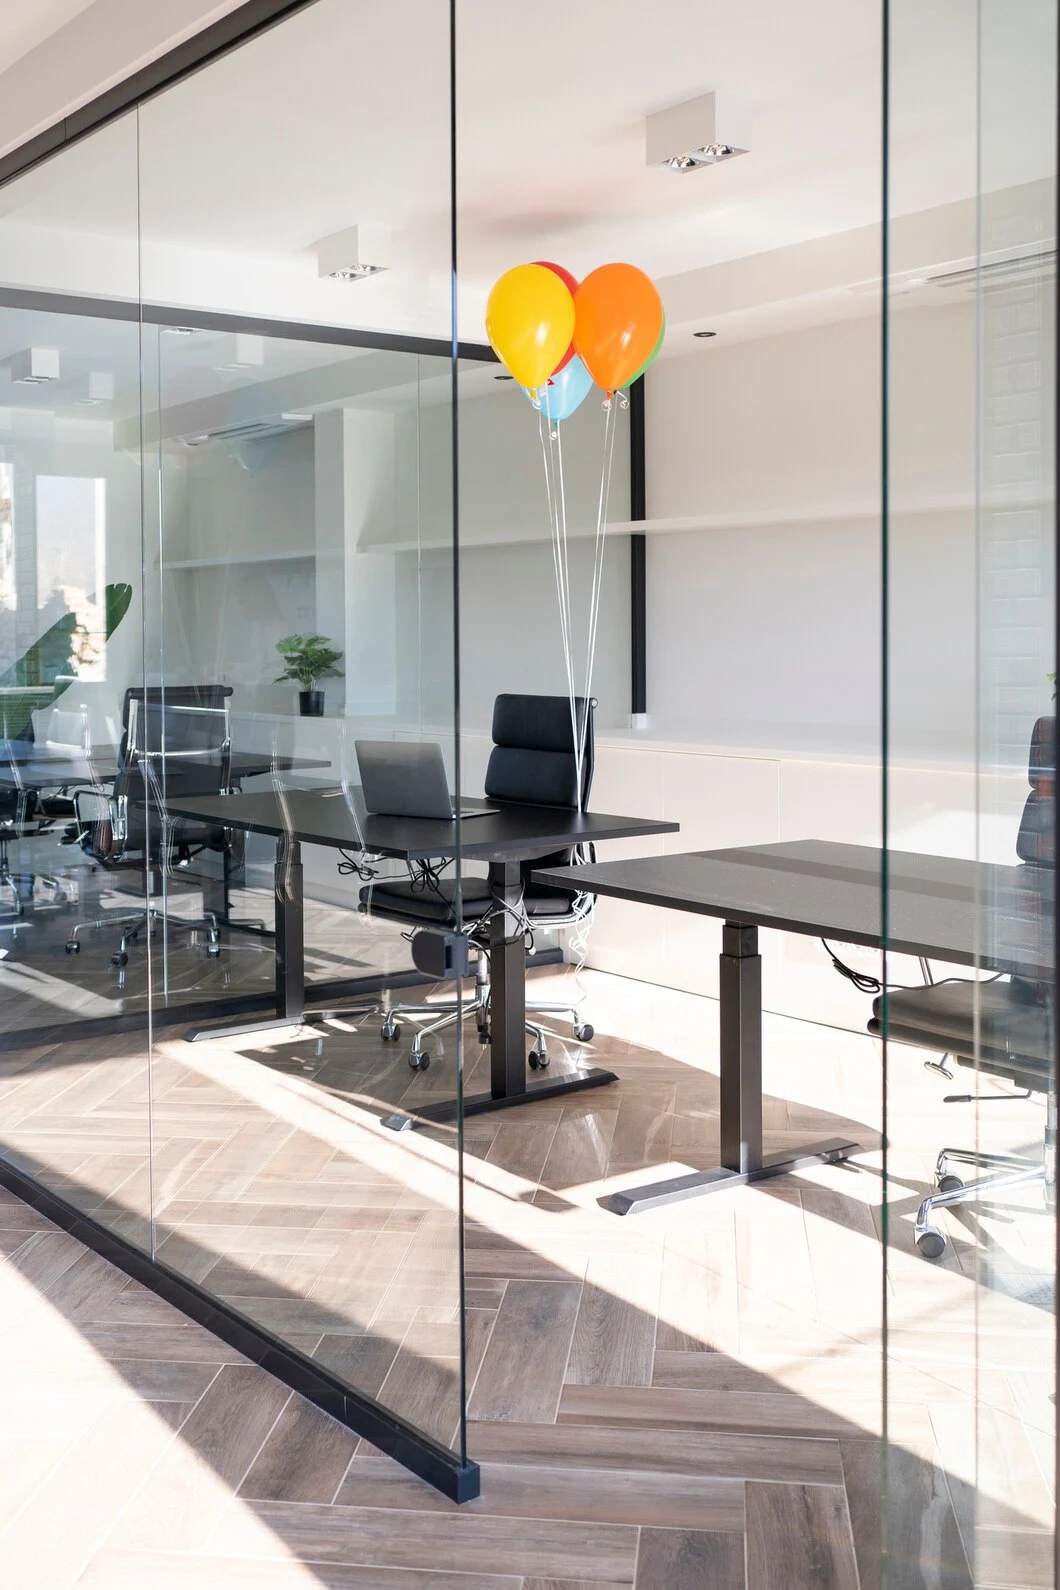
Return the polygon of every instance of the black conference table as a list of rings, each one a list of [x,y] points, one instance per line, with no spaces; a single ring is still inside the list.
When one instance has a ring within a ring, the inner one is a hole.
[[[887,907],[886,944],[891,952],[1033,978],[1052,977],[1053,870],[1045,867],[1009,866],[889,850],[886,898],[883,889],[884,852],[876,848],[809,840],[733,849],[681,854],[534,871],[535,881],[723,920],[720,972],[720,1166],[622,1190],[605,1201],[616,1214],[638,1212],[745,1183],[761,1181],[816,1163],[835,1163],[848,1157],[859,1145],[840,1137],[771,1155],[763,1154],[761,961],[757,930],[762,927],[876,948],[882,947],[884,899]]]
[[[110,743],[90,746],[84,753],[58,752],[31,746],[30,755],[21,760],[0,755],[0,785],[30,789],[55,789],[77,785],[86,786],[97,780],[103,784],[113,781],[118,771],[118,754]],[[229,760],[229,774],[232,784],[271,772],[320,769],[330,765],[326,758],[312,758],[273,754],[265,751],[232,751]],[[195,756],[196,765],[204,764],[206,757]]]
[[[119,771],[118,753],[110,743],[92,745],[82,754],[53,751],[30,744],[30,754],[24,760],[0,756],[0,788],[34,791],[77,788],[90,789],[112,783]],[[244,780],[270,773],[318,770],[331,766],[328,759],[279,754],[263,751],[244,750],[229,752],[228,778],[231,785],[238,789]],[[248,926],[230,916],[230,891],[242,881],[242,865],[233,867],[230,856],[225,852],[221,877],[204,876],[199,879],[203,886],[204,906],[228,926],[240,928]],[[195,758],[195,766],[209,765],[212,759],[198,754]]]
[[[300,1023],[306,1010],[302,844],[356,851],[406,862],[455,859],[486,861],[495,900],[504,907],[490,921],[491,988],[492,992],[490,1091],[463,1098],[465,1116],[615,1082],[615,1073],[597,1068],[530,1083],[527,1078],[524,939],[517,916],[523,886],[521,863],[554,851],[616,839],[640,838],[679,830],[676,823],[491,800],[488,814],[456,822],[367,814],[359,787],[180,798],[167,804],[171,814],[274,837],[276,841],[276,1016],[267,1022],[189,1030],[188,1040],[241,1036]],[[456,1102],[443,1101],[416,1110],[417,1118],[441,1121],[453,1118]],[[389,1117],[386,1124],[400,1130],[415,1124],[408,1113]]]

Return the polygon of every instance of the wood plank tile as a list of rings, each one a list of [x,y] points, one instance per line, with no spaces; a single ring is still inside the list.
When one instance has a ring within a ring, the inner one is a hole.
[[[335,1501],[348,1506],[399,1508],[472,1515],[575,1520],[603,1523],[650,1524],[669,1527],[740,1531],[744,1528],[743,1483],[738,1480],[633,1470],[612,1470],[487,1462],[482,1466],[482,1496],[459,1508],[387,1459],[358,1459],[349,1470]]]
[[[500,1166],[508,1174],[536,1184],[539,1180],[556,1135],[556,1123],[528,1123],[504,1120],[499,1125],[483,1164]]]
[[[3,1438],[0,1442],[0,1531],[4,1530],[74,1446],[77,1435],[57,1432],[51,1439],[37,1435],[17,1436],[6,1417],[3,1424]]]
[[[468,1446],[474,1459],[573,1467],[649,1470],[662,1473],[766,1478],[784,1482],[842,1485],[843,1477],[838,1441],[818,1439],[750,1436],[683,1428],[677,1440],[671,1430],[571,1424],[523,1424],[486,1421],[468,1423]]]
[[[746,1544],[748,1586],[770,1585],[771,1590],[858,1590],[858,1576],[844,1488],[751,1482],[746,1489],[747,1525]]]
[[[170,1401],[182,1403],[197,1401],[204,1393],[220,1369],[220,1363],[174,1362],[161,1359],[146,1358],[141,1360],[115,1359],[110,1366],[132,1392],[153,1403]]]
[[[590,1582],[582,1580],[543,1578],[526,1578],[522,1583],[522,1590],[624,1590],[624,1586],[613,1583],[605,1584],[598,1581]],[[474,1586],[469,1586],[469,1590],[474,1590]]]
[[[334,1498],[359,1438],[314,1405],[297,1396],[291,1396],[241,1484],[239,1494],[254,1498],[298,1502],[331,1502]]]
[[[1021,1590],[1051,1590],[1055,1583],[1054,1543],[1051,1532],[992,1528],[978,1528],[975,1537],[975,1553],[976,1573],[981,1584],[993,1586],[1011,1586]]]
[[[358,1390],[371,1397],[377,1397],[397,1354],[400,1343],[388,1337],[369,1334],[362,1336],[328,1333],[322,1336],[312,1352],[313,1357]]]
[[[736,1273],[736,1241],[734,1216],[711,1220],[705,1230],[667,1234],[663,1256],[656,1344],[660,1350],[684,1350],[700,1352],[713,1349],[732,1354],[738,1352],[740,1327]]]
[[[745,1575],[745,1545],[743,1533],[717,1533],[687,1528],[683,1529],[645,1529],[641,1531],[634,1590],[748,1590]],[[759,1581],[764,1589],[766,1584],[779,1586],[779,1578]]]
[[[520,1577],[381,1568],[311,1565],[298,1562],[171,1553],[167,1551],[131,1551],[105,1548],[95,1556],[78,1583],[77,1590],[174,1590],[189,1590],[196,1586],[203,1590],[522,1590],[526,1590]],[[627,1590],[624,1586],[582,1585],[574,1590]]]
[[[888,1539],[892,1580],[911,1590],[972,1590],[972,1582],[945,1475],[930,1455],[908,1451],[893,1442],[887,1453]],[[881,1539],[882,1449],[880,1441],[840,1441],[840,1447],[861,1590],[881,1590]]]
[[[432,1569],[443,1561],[452,1572],[502,1574],[516,1562],[532,1576],[562,1575],[632,1584],[638,1531],[628,1526],[531,1520],[521,1526],[509,1518],[390,1511],[271,1502],[240,1502],[228,1510],[209,1543],[220,1554],[240,1555],[252,1549],[262,1555],[270,1543],[261,1526],[271,1532],[273,1555],[295,1554],[317,1562]]]
[[[102,1542],[112,1518],[163,1460],[174,1438],[171,1430],[144,1403],[124,1402],[111,1406],[73,1447],[0,1537],[0,1583],[23,1590],[69,1590]]]
[[[176,1443],[115,1529],[111,1543],[128,1548],[146,1548],[164,1538],[171,1549],[201,1550],[213,1525],[228,1505],[231,1492],[240,1484],[292,1393],[256,1366],[224,1366],[195,1408]]]
[[[605,1255],[590,1258],[565,1378],[567,1383],[609,1386],[649,1386],[652,1381],[661,1257],[632,1264],[627,1256]]]
[[[510,1281],[468,1407],[469,1418],[530,1422],[554,1420],[577,1316],[581,1287],[575,1283]]]
[[[558,1190],[596,1182],[605,1176],[618,1114],[617,1108],[593,1108],[581,1113],[564,1110],[556,1127],[555,1134],[539,1179],[544,1187]]]
[[[558,1422],[630,1426],[644,1424],[659,1428],[684,1429],[688,1427],[749,1433],[856,1438],[870,1428],[859,1416],[879,1418],[879,1403],[854,1406],[848,1419],[802,1398],[780,1393],[761,1394],[728,1393],[668,1388],[613,1387],[565,1385],[561,1397]]]

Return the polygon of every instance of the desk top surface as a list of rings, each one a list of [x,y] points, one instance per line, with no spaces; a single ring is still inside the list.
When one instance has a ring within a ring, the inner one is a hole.
[[[19,784],[28,788],[74,784],[89,784],[95,779],[106,781],[114,778],[118,767],[117,753],[112,745],[92,745],[84,754],[30,746],[30,756],[14,762],[0,756],[0,784]],[[232,751],[230,759],[230,775],[234,781],[274,771],[278,772],[326,768],[331,765],[327,759],[272,754],[264,751]],[[196,755],[194,762],[200,766],[206,759]]]
[[[594,894],[838,941],[880,947],[883,930],[882,850],[876,848],[809,840],[741,848],[659,856],[537,871],[534,880],[569,889],[574,885]],[[1052,972],[1052,869],[991,864],[893,850],[888,853],[887,942],[892,951],[1033,976]]]
[[[490,802],[491,812],[462,821],[459,843],[454,822],[366,814],[359,787],[348,791],[356,814],[352,816],[341,788],[183,798],[169,804],[170,813],[315,845],[359,850],[410,860],[462,857],[481,859],[520,859],[580,844],[678,831],[678,824],[591,812],[580,814],[566,808]],[[465,806],[486,806],[486,801],[466,801]]]

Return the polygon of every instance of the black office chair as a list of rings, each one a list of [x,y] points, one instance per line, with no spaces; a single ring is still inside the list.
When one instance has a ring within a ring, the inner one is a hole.
[[[492,729],[493,744],[484,785],[487,800],[586,809],[594,772],[593,702],[576,698],[578,736],[584,740],[579,803],[576,746],[570,698],[504,694],[496,697]],[[404,1003],[388,1007],[382,1031],[384,1041],[400,1038],[399,1016],[427,1019],[415,1032],[409,1062],[414,1070],[426,1070],[431,1058],[423,1048],[424,1039],[456,1021],[459,1010],[475,1020],[481,1043],[490,1042],[489,919],[494,907],[487,878],[462,877],[460,921],[455,914],[456,880],[427,873],[413,879],[376,881],[360,890],[361,911],[414,928],[446,926],[470,933],[475,953],[475,985],[472,997],[425,1004]],[[529,881],[533,868],[569,865],[583,858],[579,851],[566,849],[522,862],[524,885],[522,904],[527,931],[588,931],[596,896],[549,889]],[[593,1037],[594,1028],[581,1020],[580,1005],[571,1002],[527,1000],[526,1013],[566,1015],[572,1019],[574,1036],[585,1043]],[[550,1063],[544,1027],[528,1021],[525,1028],[535,1041],[528,1060],[532,1069],[544,1069]]]
[[[223,852],[229,844],[229,832],[222,827],[170,815],[167,803],[177,796],[217,795],[228,791],[231,743],[228,702],[233,688],[218,685],[128,688],[123,701],[123,728],[116,776],[109,794],[99,784],[88,794],[79,791],[74,799],[85,851],[107,872],[138,872],[149,896],[158,892],[163,877],[187,882],[189,863],[204,850]],[[128,948],[145,928],[152,932],[164,913],[149,905],[127,915],[103,917],[74,925],[65,947],[68,954],[80,953],[80,933],[87,928],[121,927],[121,941],[110,962],[120,969],[128,963]],[[208,911],[202,918],[178,921],[181,929],[206,932],[206,955],[216,958],[222,952],[217,914]]]
[[[869,1032],[915,1046],[944,1052],[963,1065],[1008,1082],[1023,1095],[1043,1094],[1047,1111],[1042,1156],[1031,1159],[964,1148],[943,1148],[936,1159],[935,1192],[920,1202],[914,1231],[917,1249],[925,1258],[940,1259],[947,1247],[946,1236],[929,1222],[934,1209],[990,1198],[1011,1189],[1041,1181],[1050,1200],[1054,1195],[1057,1112],[1054,1070],[1053,988],[1050,982],[1016,976],[988,981],[954,980],[883,993],[874,1000]],[[1055,718],[1038,719],[1032,738],[1028,777],[1030,785],[1015,848],[1025,865],[1012,898],[997,902],[998,928],[1015,941],[1005,946],[1012,958],[1026,957],[1028,967],[1051,963],[1053,952],[1051,937],[1055,892]],[[966,1183],[952,1169],[953,1164],[997,1171]],[[946,1102],[970,1102],[971,1095],[953,1095]]]

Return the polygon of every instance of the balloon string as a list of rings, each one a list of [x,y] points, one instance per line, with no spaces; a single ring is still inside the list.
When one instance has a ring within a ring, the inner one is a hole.
[[[562,450],[562,426],[556,425],[556,448],[558,464],[559,500],[561,515],[562,558],[565,574],[568,687],[571,717],[572,739],[575,750],[575,762],[577,809],[581,812],[583,805],[583,773],[585,749],[585,736],[584,723],[579,726],[575,690],[575,672],[573,650],[573,627],[571,609],[571,588],[569,572],[569,550]]]
[[[579,744],[576,760],[579,771],[579,795],[580,791],[580,768],[584,760],[588,723],[588,705],[590,698],[601,602],[603,564],[606,541],[606,525],[614,449],[616,404],[609,403],[606,410],[602,466],[594,549],[593,572],[587,647],[584,696],[586,704],[585,717],[580,729]]]
[[[552,547],[564,660],[572,718],[572,734],[577,747],[577,729],[575,721],[575,690],[569,571],[566,542],[565,501],[564,496],[562,519],[560,509],[561,499],[557,484],[557,474],[554,442],[559,440],[543,413],[538,417],[550,518],[550,539]],[[548,428],[548,441],[546,446],[546,424]],[[578,788],[580,797],[581,784],[579,775]],[[560,457],[560,477],[562,470],[562,462]]]

